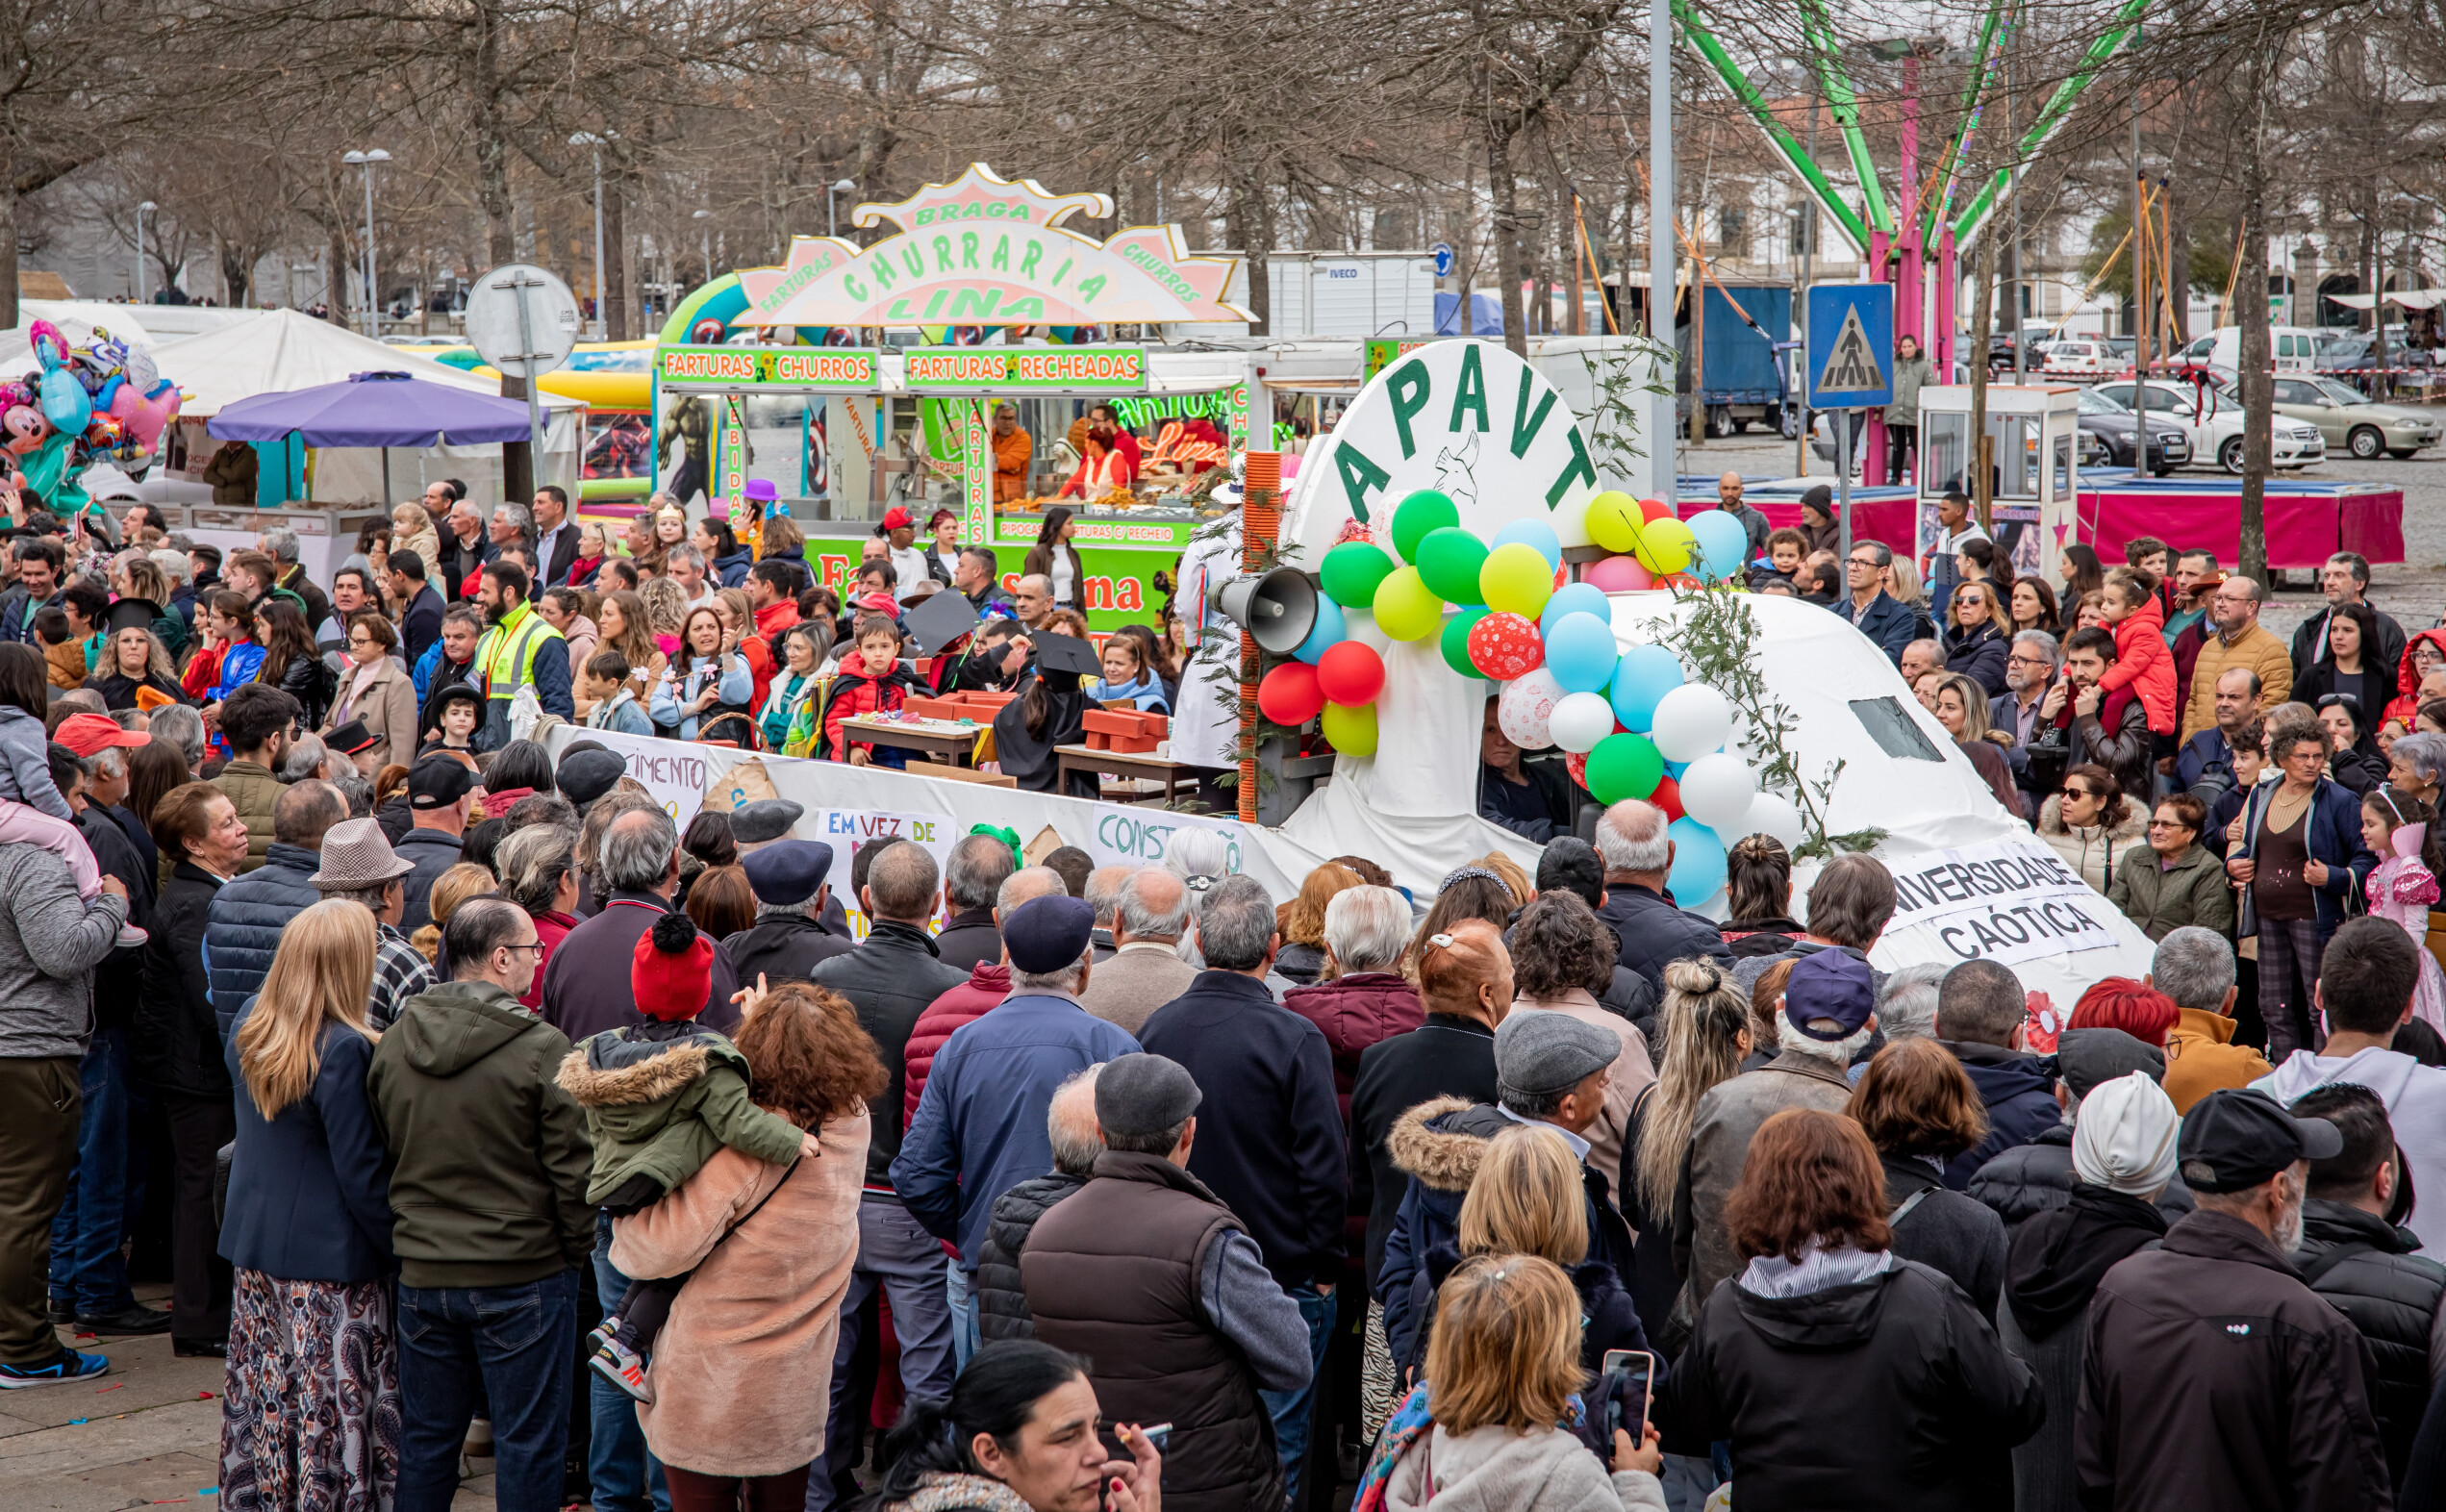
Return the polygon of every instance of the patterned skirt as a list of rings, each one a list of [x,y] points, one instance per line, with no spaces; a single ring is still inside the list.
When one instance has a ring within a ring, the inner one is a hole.
[[[382,1284],[283,1281],[241,1267],[236,1273],[223,1412],[219,1502],[225,1512],[389,1512],[396,1485],[400,1425],[399,1385],[391,1304]]]

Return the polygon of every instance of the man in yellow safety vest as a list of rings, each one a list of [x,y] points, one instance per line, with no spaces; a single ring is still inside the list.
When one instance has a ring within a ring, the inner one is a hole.
[[[478,752],[497,749],[514,738],[514,718],[531,727],[533,718],[544,713],[574,720],[567,645],[562,634],[536,613],[528,597],[531,582],[521,564],[505,557],[483,565],[477,600],[489,625],[476,648],[474,673],[487,697],[486,718],[470,743]],[[521,709],[522,694],[533,701],[531,709]]]

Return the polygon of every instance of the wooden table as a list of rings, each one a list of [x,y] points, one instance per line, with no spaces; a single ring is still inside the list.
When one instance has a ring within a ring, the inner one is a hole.
[[[1213,769],[1152,753],[1123,753],[1090,748],[1082,744],[1057,745],[1057,792],[1067,791],[1068,779],[1073,773],[1161,781],[1165,786],[1160,801],[1149,794],[1126,800],[1136,802],[1159,801],[1169,805],[1176,800],[1179,788],[1185,784],[1194,795],[1198,782],[1210,774]]]
[[[975,746],[988,726],[966,726],[934,720],[914,723],[855,718],[844,721],[843,729],[848,739],[946,758],[954,766],[972,766]]]

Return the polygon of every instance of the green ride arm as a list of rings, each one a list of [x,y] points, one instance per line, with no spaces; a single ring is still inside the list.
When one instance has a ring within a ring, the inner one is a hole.
[[[1836,221],[1839,230],[1864,259],[1869,251],[1869,230],[1789,131],[1775,116],[1769,105],[1713,36],[1691,13],[1685,0],[1677,0],[1675,9],[1694,48],[1705,58],[1761,130],[1771,146],[1801,178],[1823,209]]]

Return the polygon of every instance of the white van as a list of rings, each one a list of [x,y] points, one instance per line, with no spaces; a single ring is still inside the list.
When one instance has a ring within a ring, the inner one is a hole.
[[[2227,325],[2199,338],[2174,355],[2176,366],[2184,369],[2206,367],[2235,374],[2240,370],[2240,327]],[[2318,335],[2310,329],[2287,326],[2272,326],[2269,332],[2274,372],[2310,374],[2314,369]]]

